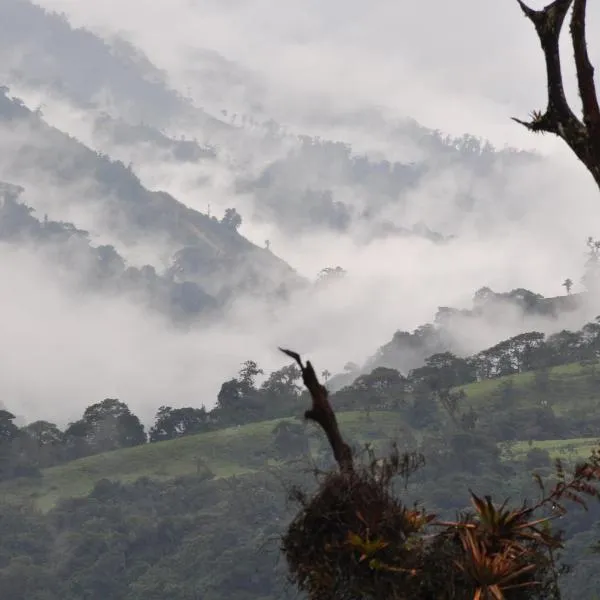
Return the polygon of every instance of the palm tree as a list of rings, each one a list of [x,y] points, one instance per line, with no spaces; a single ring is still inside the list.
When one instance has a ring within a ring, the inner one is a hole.
[[[569,278],[568,278],[561,284],[564,288],[565,287],[567,294],[570,295],[573,284],[572,280]]]

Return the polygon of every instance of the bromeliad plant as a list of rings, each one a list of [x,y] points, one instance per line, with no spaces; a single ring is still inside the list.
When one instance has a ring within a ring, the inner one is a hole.
[[[548,590],[547,576],[555,572],[554,552],[561,547],[560,538],[550,532],[551,516],[539,518],[533,516],[542,506],[509,509],[506,502],[499,506],[494,505],[490,497],[481,498],[471,492],[471,501],[474,509],[472,514],[457,522],[439,522],[435,523],[446,528],[445,533],[454,531],[460,544],[460,551],[454,561],[455,566],[466,578],[469,586],[474,588],[473,597],[499,600],[509,593],[516,597],[516,592],[525,592],[525,597],[531,597],[537,588]]]

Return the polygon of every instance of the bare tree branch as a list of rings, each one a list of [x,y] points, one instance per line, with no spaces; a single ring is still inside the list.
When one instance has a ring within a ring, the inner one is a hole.
[[[526,16],[531,20],[535,27],[543,50],[546,64],[548,97],[546,110],[544,114],[534,113],[534,118],[530,123],[518,122],[526,126],[533,131],[543,131],[561,135],[561,129],[568,127],[576,127],[582,125],[569,107],[564,90],[559,48],[559,39],[564,20],[573,0],[556,0],[542,10],[538,11],[531,9],[520,0],[518,0],[520,6]]]
[[[325,433],[332,449],[335,459],[343,473],[351,473],[355,470],[351,450],[341,435],[335,414],[328,399],[328,391],[318,380],[312,364],[308,360],[304,366],[299,354],[290,350],[278,348],[284,353],[295,361],[301,369],[304,384],[312,396],[312,408],[304,413],[305,418],[313,421],[319,424]]]
[[[590,134],[598,135],[600,131],[600,112],[594,79],[594,68],[589,59],[586,36],[586,10],[587,0],[575,0],[574,4],[570,29],[574,52],[579,92],[583,106],[583,121]]]
[[[586,0],[555,0],[541,10],[533,10],[521,0],[517,0],[524,14],[534,24],[544,55],[547,77],[547,106],[545,112],[534,111],[532,120],[528,122],[515,118],[513,120],[535,132],[548,132],[561,137],[590,172],[600,188],[600,111],[594,81],[594,69],[588,57],[586,34]],[[559,39],[566,15],[573,5],[570,28],[576,66],[578,86],[583,105],[583,121],[576,116],[569,105],[565,95],[559,48]]]

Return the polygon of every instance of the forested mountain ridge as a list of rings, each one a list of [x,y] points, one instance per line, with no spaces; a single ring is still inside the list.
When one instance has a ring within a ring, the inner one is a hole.
[[[112,245],[92,245],[88,232],[77,228],[72,223],[49,220],[46,215],[42,220],[35,217],[33,209],[22,201],[23,188],[0,181],[0,241],[4,246],[4,252],[8,247],[17,249],[43,253],[48,269],[52,270],[52,277],[61,280],[69,287],[85,294],[102,293],[117,293],[135,300],[180,324],[189,324],[201,317],[215,316],[220,306],[216,299],[205,292],[195,283],[188,281],[177,281],[167,274],[158,273],[152,265],[145,265],[141,267],[129,266]]]
[[[484,349],[486,345],[495,342],[499,326],[510,338],[534,329],[548,335],[558,334],[563,330],[580,328],[588,319],[595,318],[597,311],[594,283],[587,291],[548,298],[524,288],[519,288],[506,292],[498,293],[485,286],[474,293],[470,308],[439,307],[432,321],[421,325],[412,331],[398,330],[361,365],[348,363],[343,372],[333,374],[328,382],[329,387],[336,391],[349,384],[358,376],[367,374],[377,368],[389,368],[405,372],[421,367],[430,355],[450,352],[461,357],[467,357]],[[593,280],[598,266],[595,259],[586,266],[588,279]]]
[[[456,139],[406,119],[392,125],[374,110],[345,116],[360,127],[385,130],[391,146],[407,147],[405,160],[391,159],[381,152],[362,152],[342,139],[288,132],[283,124],[229,111],[224,106],[218,118],[206,114],[170,86],[168,78],[134,47],[123,40],[105,40],[89,30],[73,28],[64,16],[51,13],[26,0],[9,0],[3,4],[0,25],[6,29],[0,53],[4,59],[6,83],[40,91],[41,105],[47,90],[83,111],[108,113],[111,119],[96,119],[100,134],[117,146],[147,139],[161,148],[170,147],[178,160],[206,157],[209,143],[235,181],[235,194],[252,195],[252,202],[240,212],[260,223],[274,224],[285,232],[334,231],[352,235],[362,243],[385,237],[414,236],[440,242],[459,234],[466,214],[480,227],[492,226],[498,219],[518,220],[523,211],[522,204],[509,198],[503,189],[506,178],[537,161],[531,153],[507,149],[501,150],[468,134]],[[421,186],[427,186],[443,209],[434,223],[410,210]]]
[[[217,130],[228,129],[228,125],[208,115],[170,87],[163,72],[158,69],[137,49],[123,39],[116,39],[109,43],[88,30],[72,28],[66,17],[45,10],[29,0],[4,0],[0,6],[0,74],[8,81],[54,90],[63,94],[78,107],[90,107],[97,103],[111,107],[123,116],[152,123],[158,127],[188,119],[200,120],[206,129]]]
[[[160,150],[166,151],[170,157],[177,161],[193,163],[203,160],[213,160],[216,156],[216,150],[209,146],[201,146],[197,141],[184,139],[173,139],[155,128],[143,123],[133,125],[122,119],[116,119],[103,112],[93,121],[94,133],[107,141],[109,145],[122,146],[130,146],[138,144],[145,145],[150,145]]]
[[[0,99],[0,123],[5,135],[3,156],[0,162],[0,178],[21,185],[30,193],[36,191],[34,207],[39,213],[51,212],[63,218],[79,208],[90,211],[99,218],[95,220],[96,231],[91,234],[111,233],[112,239],[126,247],[144,239],[154,237],[172,249],[172,253],[186,251],[186,255],[193,253],[192,272],[187,277],[188,264],[175,257],[173,266],[180,280],[193,280],[214,295],[242,286],[266,290],[276,290],[282,285],[296,285],[302,281],[290,267],[268,250],[257,247],[238,233],[236,222],[220,221],[185,206],[167,193],[147,190],[130,168],[86,147],[75,139],[46,124],[40,116],[30,111],[19,101],[8,96],[8,90],[4,87]],[[61,195],[60,203],[47,202],[37,183],[43,176],[49,188],[56,188]]]
[[[304,135],[300,135],[285,156],[271,162],[254,178],[240,177],[237,184],[240,192],[251,192],[256,196],[257,218],[273,221],[287,230],[312,228],[339,231],[366,228],[372,234],[363,233],[362,239],[399,235],[418,235],[437,242],[449,239],[460,230],[460,225],[452,217],[429,230],[428,223],[408,221],[407,226],[399,226],[397,220],[402,217],[420,188],[425,185],[442,189],[454,187],[457,171],[465,182],[450,194],[441,193],[438,201],[444,206],[444,213],[460,212],[463,219],[468,215],[489,213],[494,220],[504,211],[513,213],[510,218],[516,221],[520,212],[501,206],[507,199],[500,193],[496,202],[489,199],[489,190],[484,191],[485,182],[495,178],[500,183],[507,174],[535,163],[536,155],[512,150],[498,150],[488,143],[468,135],[455,139],[409,121],[398,124],[390,136],[398,138],[398,145],[410,147],[406,154],[415,158],[401,162],[358,152],[348,143]],[[436,230],[438,226],[444,228],[441,233]]]

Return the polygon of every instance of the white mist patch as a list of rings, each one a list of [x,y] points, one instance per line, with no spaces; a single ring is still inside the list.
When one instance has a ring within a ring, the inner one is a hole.
[[[250,358],[267,370],[281,367],[287,360],[276,352],[277,345],[291,347],[310,357],[318,367],[340,372],[347,360],[362,362],[397,329],[410,330],[431,319],[438,305],[469,307],[472,292],[483,284],[499,290],[523,286],[550,295],[559,291],[565,273],[573,274],[579,264],[573,256],[523,252],[524,247],[536,248],[536,239],[513,236],[507,238],[467,239],[442,247],[423,240],[381,240],[357,251],[346,238],[338,247],[318,246],[319,241],[303,239],[307,251],[326,253],[333,263],[343,262],[349,275],[331,287],[298,292],[287,305],[269,309],[265,304],[242,296],[225,319],[184,332],[174,330],[164,320],[121,297],[77,295],[67,292],[42,256],[25,250],[16,252],[4,247],[0,257],[0,275],[5,284],[0,318],[6,355],[0,365],[0,385],[7,407],[27,419],[46,418],[64,422],[77,417],[86,406],[105,397],[119,397],[148,422],[161,404],[213,407],[221,383],[235,374],[241,363]],[[496,325],[457,332],[463,346],[475,352],[511,334],[514,323],[525,329],[555,330],[566,324],[539,319],[518,323],[519,315],[505,315]],[[586,315],[571,315],[569,326],[581,325]]]

